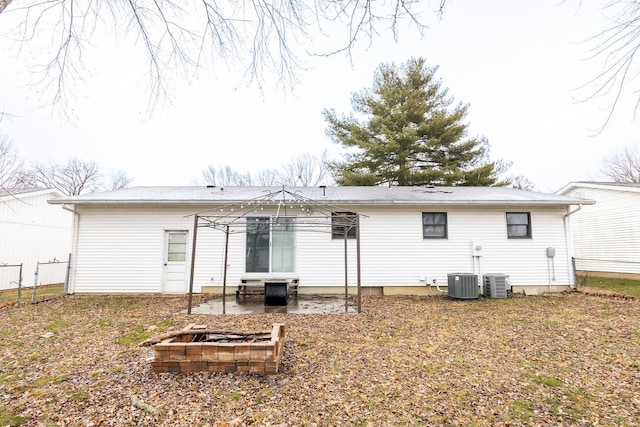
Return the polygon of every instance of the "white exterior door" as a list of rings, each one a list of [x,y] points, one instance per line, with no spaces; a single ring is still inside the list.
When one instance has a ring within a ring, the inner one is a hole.
[[[188,233],[185,231],[166,231],[165,236],[164,265],[163,284],[163,293],[169,293],[184,294],[187,290],[186,282],[187,274],[186,258],[187,248],[187,241]]]

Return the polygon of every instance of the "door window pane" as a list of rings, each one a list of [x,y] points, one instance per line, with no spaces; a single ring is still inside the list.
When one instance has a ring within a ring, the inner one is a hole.
[[[187,232],[177,232],[168,234],[167,257],[167,261],[186,261],[186,256]]]

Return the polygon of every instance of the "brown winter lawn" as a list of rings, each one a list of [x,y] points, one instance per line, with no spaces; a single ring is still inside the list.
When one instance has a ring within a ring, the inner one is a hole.
[[[640,299],[573,293],[493,300],[456,301],[443,297],[365,297],[362,314],[311,315],[287,314],[231,315],[193,315],[175,314],[186,305],[186,298],[73,296],[37,304],[0,308],[0,425],[75,426],[243,426],[397,426],[502,425],[625,426],[640,425]],[[246,373],[153,373],[150,366],[151,348],[138,345],[144,338],[197,323],[220,329],[267,330],[276,322],[286,323],[287,337],[280,371],[273,379]],[[147,411],[131,404],[132,395],[152,408]]]

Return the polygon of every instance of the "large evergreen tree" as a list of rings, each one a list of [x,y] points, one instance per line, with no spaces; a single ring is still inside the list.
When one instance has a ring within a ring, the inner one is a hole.
[[[493,186],[508,185],[507,181],[500,181],[498,177],[506,167],[504,163],[490,161],[488,141],[483,137],[467,138],[467,125],[464,121],[468,106],[459,104],[452,108],[453,100],[435,76],[438,67],[428,67],[422,58],[410,60],[398,67],[393,64],[382,64],[375,73],[373,88],[354,94],[352,98],[352,105],[356,115],[338,118],[334,110],[325,110],[324,114],[328,125],[327,132],[333,141],[349,149],[344,161],[335,163],[333,167],[334,178],[339,185],[440,185]]]

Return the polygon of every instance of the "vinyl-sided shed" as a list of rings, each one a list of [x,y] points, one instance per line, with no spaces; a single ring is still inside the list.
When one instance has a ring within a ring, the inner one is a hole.
[[[34,282],[34,272],[37,268],[38,262],[59,261],[67,261],[71,247],[72,215],[58,206],[47,204],[48,200],[63,197],[57,190],[36,188],[0,188],[0,266],[13,265],[22,265],[23,286],[32,286]],[[40,275],[38,284],[45,284],[63,282],[65,275],[65,265],[61,264]],[[17,270],[10,273],[0,271],[0,289],[17,288],[19,280]]]
[[[558,190],[557,194],[572,197],[588,198],[597,201],[593,206],[585,206],[572,216],[571,233],[577,270],[616,276],[623,274],[640,275],[640,216],[640,183],[622,183],[585,181],[570,183]]]
[[[593,203],[585,199],[506,188],[471,187],[286,187],[136,187],[49,201],[75,211],[70,293],[187,293],[191,279],[191,254],[196,253],[192,280],[194,292],[220,292],[223,284],[226,253],[226,276],[228,293],[246,279],[293,278],[299,281],[299,293],[341,293],[345,285],[345,258],[349,287],[355,287],[357,280],[355,233],[350,229],[344,239],[343,225],[352,217],[358,216],[361,257],[361,281],[364,291],[392,294],[430,294],[446,288],[448,275],[461,272],[478,275],[498,273],[509,275],[513,290],[560,291],[573,286],[568,222],[573,206]],[[213,227],[198,227],[196,247],[193,252],[194,215],[232,216],[240,212],[243,220],[225,243],[225,233]]]

